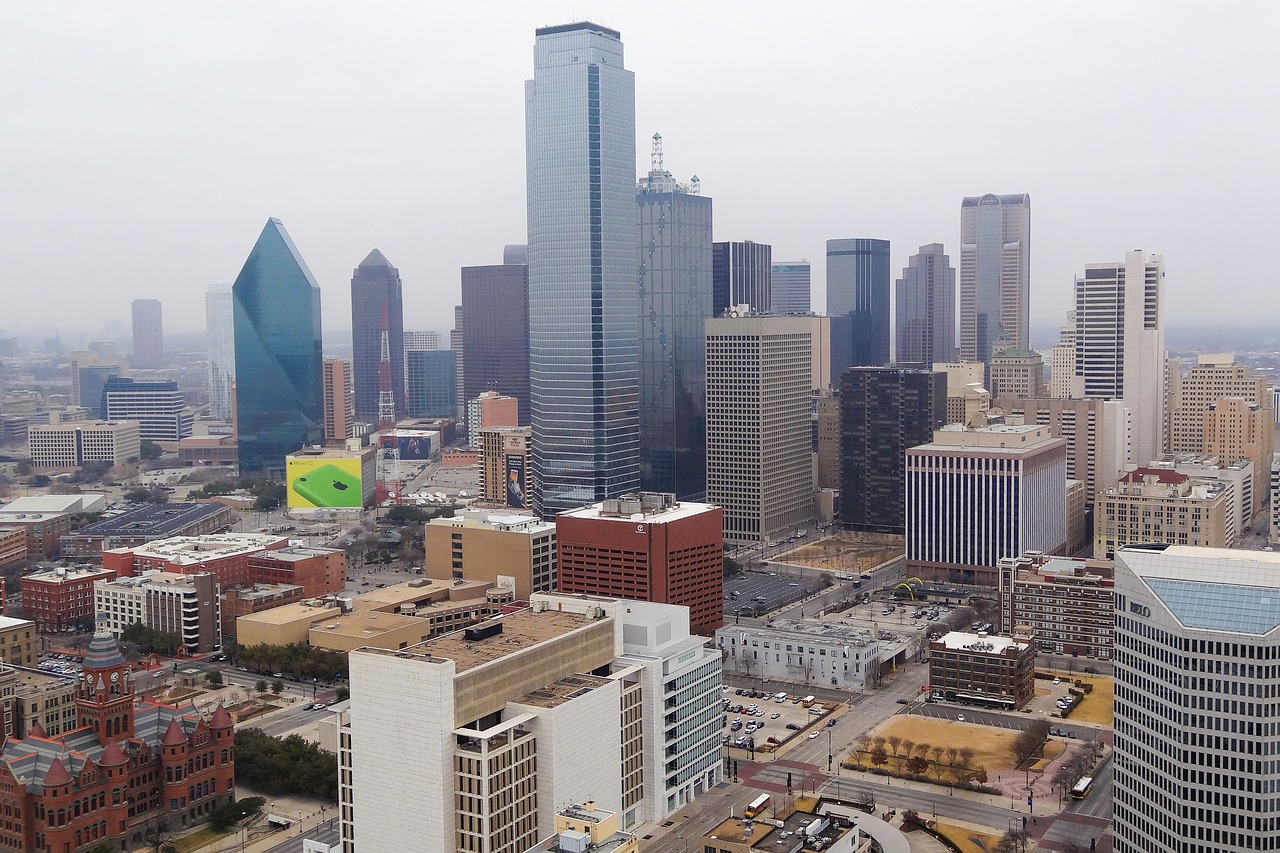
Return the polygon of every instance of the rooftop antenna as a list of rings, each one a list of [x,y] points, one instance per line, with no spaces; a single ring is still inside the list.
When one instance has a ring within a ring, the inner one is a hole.
[[[652,138],[653,140],[651,155],[651,171],[655,173],[661,173],[663,170],[663,163],[662,140],[660,133],[655,132]]]

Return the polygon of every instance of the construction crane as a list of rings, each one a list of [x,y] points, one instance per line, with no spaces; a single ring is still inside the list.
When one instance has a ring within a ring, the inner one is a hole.
[[[388,498],[398,505],[402,498],[399,442],[394,432],[396,425],[395,395],[393,389],[389,334],[388,310],[384,303],[382,314],[382,323],[379,370],[378,423],[379,431],[377,457],[377,500],[379,504]]]

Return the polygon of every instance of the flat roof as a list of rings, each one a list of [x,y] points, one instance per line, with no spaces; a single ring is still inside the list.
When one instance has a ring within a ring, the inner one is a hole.
[[[953,631],[946,634],[935,642],[942,644],[949,650],[966,650],[991,654],[1000,654],[1011,648],[1021,650],[1029,647],[1029,641],[1006,636]]]
[[[456,672],[460,673],[548,641],[562,637],[599,620],[589,619],[585,615],[563,611],[551,611],[535,612],[530,609],[525,609],[480,624],[472,628],[499,622],[503,625],[503,632],[480,640],[468,640],[464,629],[422,642],[399,651],[371,648],[363,649],[369,653],[392,654],[447,659],[455,663]]]
[[[0,524],[9,525],[16,525],[31,524],[63,517],[70,513],[58,511],[42,511],[38,512],[28,511],[11,511],[6,508],[0,510]]]
[[[208,560],[224,558],[263,551],[275,544],[287,541],[286,537],[270,534],[246,533],[230,533],[169,537],[155,540],[136,546],[109,550],[113,553],[130,552],[138,557],[163,559],[172,564],[188,566],[201,564]]]
[[[467,580],[460,582],[438,580],[422,578],[428,582],[415,586],[415,580],[365,592],[355,597],[354,601],[357,608],[371,609],[408,603],[416,603],[422,599],[453,590],[472,590],[481,592],[490,588],[494,584],[484,581]]]
[[[1280,553],[1177,545],[1162,549],[1122,548],[1116,552],[1116,562],[1125,566],[1147,586],[1158,600],[1186,627],[1260,635],[1269,633],[1280,625]]]
[[[286,461],[297,459],[363,459],[374,452],[374,447],[364,447],[359,450],[349,450],[344,447],[332,446],[324,446],[322,447],[309,447],[286,456]]]
[[[429,625],[423,618],[371,610],[349,613],[345,613],[312,626],[310,631],[322,635],[340,636],[357,639],[374,639],[382,634],[407,627],[421,626],[426,631]]]
[[[278,626],[308,619],[320,620],[343,612],[341,607],[323,605],[318,607],[310,605],[304,602],[294,602],[259,612],[238,617],[239,620]]]
[[[593,519],[612,522],[658,524],[667,523],[695,516],[705,512],[720,509],[717,505],[687,501],[677,501],[673,506],[658,510],[625,514],[606,514],[602,512],[603,505],[599,503],[573,510],[564,511],[558,514],[558,518]]]
[[[610,679],[584,674],[573,674],[531,691],[512,701],[516,703],[548,708],[552,708],[565,703],[605,685],[612,683]],[[604,815],[609,815],[609,812],[603,812]]]
[[[30,620],[16,618],[5,616],[0,616],[0,631],[4,631],[13,628],[25,626],[34,626],[34,622]]]
[[[251,588],[237,588],[233,590],[235,597],[241,600],[268,599],[284,593],[305,589],[301,585],[289,584],[257,584]]]
[[[89,578],[106,576],[115,577],[115,571],[98,567],[82,566],[73,566],[75,567],[56,568],[23,576],[22,580],[31,580],[52,583],[61,583],[84,580]]]
[[[873,642],[874,638],[871,630],[860,627],[843,625],[833,622],[809,623],[790,620],[776,620],[764,626],[735,629],[750,634],[774,633],[778,635],[813,641],[832,641],[865,645]],[[734,626],[727,625],[718,630],[728,632],[735,630]]]
[[[726,819],[708,832],[704,833],[703,837],[746,846],[753,846],[776,828],[772,825],[761,821],[749,821],[741,817]]]
[[[86,508],[105,502],[106,495],[82,493],[71,495],[39,495],[20,497],[0,508],[0,512],[45,512],[68,513],[85,511]]]
[[[324,556],[343,553],[341,550],[300,545],[289,545],[283,548],[266,551],[260,556],[276,559],[286,562],[299,562],[317,556]]]
[[[73,531],[72,536],[147,536],[154,539],[175,535],[187,527],[229,510],[226,505],[218,503],[188,502],[131,505],[123,512]]]

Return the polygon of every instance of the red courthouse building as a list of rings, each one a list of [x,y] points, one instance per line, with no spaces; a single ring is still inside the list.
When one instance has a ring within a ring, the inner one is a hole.
[[[94,583],[99,580],[115,580],[116,571],[89,567],[59,567],[21,577],[22,604],[27,615],[46,631],[57,631],[81,621],[94,618]]]
[[[623,496],[557,515],[558,590],[564,592],[682,605],[689,608],[691,632],[710,636],[723,622],[723,509],[708,504],[676,501],[674,494],[647,492]]]
[[[0,752],[0,849],[37,853],[78,853],[105,842],[120,849],[139,843],[158,817],[173,829],[199,822],[214,808],[234,798],[233,719],[220,705],[207,720],[191,705],[181,708],[136,698],[128,666],[113,637],[98,634],[90,644],[76,698],[77,728],[50,738],[37,723],[25,739],[8,740]]]

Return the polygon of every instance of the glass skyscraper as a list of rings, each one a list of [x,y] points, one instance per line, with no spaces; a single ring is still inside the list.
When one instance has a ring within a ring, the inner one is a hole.
[[[638,313],[636,305],[637,229],[634,76],[623,67],[623,49],[619,32],[591,23],[581,22],[536,30],[534,79],[526,82],[526,112],[531,424],[535,438],[532,473],[540,488],[534,506],[544,516],[638,489]]]
[[[941,243],[920,246],[919,252],[911,257],[896,285],[896,359],[899,364],[917,364],[927,368],[938,362],[952,362],[955,357],[955,272]]]
[[[390,359],[390,382],[397,419],[405,413],[405,361],[401,278],[398,271],[378,249],[374,248],[353,272],[351,283],[353,355],[352,361],[355,389],[355,409],[357,420],[378,424],[379,406],[382,332],[387,330]]]
[[[469,402],[485,391],[494,391],[518,399],[520,425],[530,424],[529,335],[529,282],[523,247],[508,247],[504,252],[504,263],[461,268],[462,313],[465,318],[461,336],[461,344],[467,368],[463,378],[463,399]]]
[[[721,316],[730,306],[747,305],[756,313],[770,313],[772,309],[772,249],[771,245],[749,241],[735,242],[714,242],[712,251],[713,279],[713,316]]]
[[[1029,314],[1030,200],[1027,194],[996,195],[988,194],[979,197],[965,197],[962,203],[960,277],[960,347],[963,360],[988,362],[997,342],[1005,344],[1004,349],[1026,349],[1029,345]]]
[[[771,267],[770,287],[771,307],[773,314],[808,314],[811,310],[811,266],[809,261],[796,261],[774,262]]]
[[[826,248],[827,312],[830,317],[846,315],[850,317],[851,341],[851,363],[855,366],[884,366],[890,361],[890,275],[889,240],[853,238],[828,240]]]
[[[323,420],[322,382],[321,291],[279,219],[269,219],[233,285],[236,390],[235,401],[240,473],[278,475],[284,470],[285,455],[321,440]]]
[[[456,415],[456,352],[449,350],[416,350],[407,352],[408,416],[429,418],[452,417]]]
[[[208,360],[208,373],[210,414],[216,419],[229,422],[233,416],[232,395],[235,374],[233,300],[231,285],[226,284],[209,285],[206,294],[206,321]]]
[[[640,358],[640,479],[642,490],[675,494],[683,500],[699,501],[705,493],[705,320],[712,316],[712,200],[697,193],[697,183],[679,184],[662,168],[660,138],[656,133],[652,169],[638,187],[640,265],[638,275]]]

